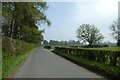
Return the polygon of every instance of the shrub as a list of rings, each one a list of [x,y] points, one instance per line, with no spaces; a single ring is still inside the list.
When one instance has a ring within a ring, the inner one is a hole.
[[[12,53],[14,52],[14,40],[10,39],[12,38],[6,37],[2,37],[2,51]]]
[[[119,77],[120,73],[120,68],[118,67],[117,67],[103,63],[93,61],[87,60],[89,59],[82,58],[78,56],[70,54],[63,53],[59,54],[59,53],[57,54],[75,63],[88,69],[92,70],[101,74],[107,76],[107,78],[109,78],[113,80],[120,80],[120,75]]]
[[[118,65],[120,58],[120,51],[105,50],[99,50],[95,49],[96,50],[92,49],[87,48],[89,49],[85,48],[71,48],[59,47],[55,47],[54,53],[55,52],[60,54],[61,53],[67,53],[65,54],[69,53],[70,54],[79,56],[90,60],[95,61],[101,62],[113,65],[114,66],[120,66],[120,65]]]
[[[3,70],[2,74],[3,78],[8,76],[13,70],[14,72],[14,67],[15,69],[17,65],[21,63],[21,62],[25,60],[25,59],[29,53],[27,52],[30,52],[33,48],[37,47],[37,45],[30,43],[25,42],[20,40],[16,40],[8,37],[3,37],[2,44],[2,57],[3,55],[2,60],[2,72]]]
[[[51,47],[53,46],[44,46],[44,48],[49,49],[53,48]]]

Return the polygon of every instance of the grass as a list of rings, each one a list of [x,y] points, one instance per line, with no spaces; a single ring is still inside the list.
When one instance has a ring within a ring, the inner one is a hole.
[[[55,47],[53,46],[52,45],[50,50],[49,48],[50,51],[54,51]]]
[[[9,75],[13,72],[14,72],[15,69],[26,59],[28,55],[30,55],[32,50],[37,47],[37,45],[30,43],[25,42],[20,40],[15,40],[14,38],[12,42],[11,39],[12,38],[6,37],[3,38],[2,53],[2,78],[6,78],[10,76]]]
[[[46,48],[46,44],[44,48],[51,50],[49,51],[54,51],[55,47],[56,46],[47,46]]]
[[[2,38],[0,36],[0,80],[2,79]]]
[[[100,50],[107,50],[116,51],[120,51],[120,47],[101,47],[99,48],[85,48],[83,49],[87,49]]]
[[[0,52],[0,80],[2,79],[2,52]]]
[[[24,54],[17,56],[19,57],[15,57],[15,56],[11,58],[10,56],[8,59],[8,56],[5,60],[4,58],[5,63],[2,64],[3,70],[2,77],[5,78],[9,76],[17,67],[17,66],[23,62],[24,62],[24,61],[28,56],[29,55],[31,54],[33,50],[31,51],[26,53],[22,53]]]
[[[2,72],[3,76],[2,77],[4,78],[8,76],[16,67],[16,66],[22,62],[23,62],[23,61],[26,56],[24,53],[24,55],[20,55],[19,57],[8,58],[3,61],[7,61],[4,63],[3,64],[2,68],[3,66],[3,74]]]
[[[105,47],[93,48],[86,48],[78,47],[81,49],[86,49],[99,50],[103,50],[116,51],[120,51],[120,47]],[[52,49],[54,49],[54,47],[60,47],[73,48],[77,48],[75,47],[63,46],[52,46]]]

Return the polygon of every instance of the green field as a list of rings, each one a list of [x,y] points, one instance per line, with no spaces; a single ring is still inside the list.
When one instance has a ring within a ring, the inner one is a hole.
[[[120,51],[120,47],[105,47],[93,48],[85,48],[79,47],[79,49],[84,49],[97,50],[102,50],[115,51]],[[51,46],[50,50],[54,50],[55,48],[56,47],[63,47],[70,48],[74,48],[74,49],[78,47],[73,47],[65,46]]]
[[[120,47],[102,47],[100,48],[85,48],[83,49],[88,49],[101,50],[107,50],[116,51],[120,51]]]

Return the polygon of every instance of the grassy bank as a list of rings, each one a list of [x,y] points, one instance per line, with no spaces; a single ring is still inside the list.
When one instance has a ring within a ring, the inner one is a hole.
[[[2,79],[2,38],[0,36],[0,80]]]
[[[26,59],[29,54],[31,54],[33,49],[37,47],[37,45],[30,43],[25,42],[20,40],[14,40],[8,37],[4,37],[3,40],[2,44],[3,42],[2,51],[3,49],[2,54],[2,58],[3,56],[2,61],[2,78],[5,78],[9,76],[17,67],[19,65]]]
[[[2,77],[2,52],[0,50],[0,80]]]

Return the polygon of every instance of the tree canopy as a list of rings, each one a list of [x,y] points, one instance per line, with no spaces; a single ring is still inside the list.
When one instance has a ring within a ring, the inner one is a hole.
[[[48,6],[46,2],[3,2],[2,5],[2,19],[3,17],[2,30],[3,36],[7,36],[15,39],[19,39],[23,40],[27,42],[34,43],[41,43],[42,40],[43,42],[43,36],[42,34],[43,30],[39,30],[38,27],[38,23],[41,24],[47,24],[49,26],[51,23],[45,14],[45,10],[49,7]]]
[[[120,24],[118,19],[117,21],[113,21],[112,26],[111,24],[110,28],[112,31],[112,33],[111,33],[113,37],[117,40],[117,46],[120,46]]]
[[[51,40],[49,42],[46,40],[45,39],[43,44],[46,45],[61,45],[66,46],[64,45],[69,46],[81,46],[82,45],[79,41],[71,40],[67,41],[63,41]]]
[[[93,43],[98,43],[102,41],[103,37],[104,38],[100,32],[94,25],[87,24],[83,24],[81,25],[80,25],[76,32],[77,34],[77,38],[81,41],[86,43],[87,41],[89,44],[90,47]]]

